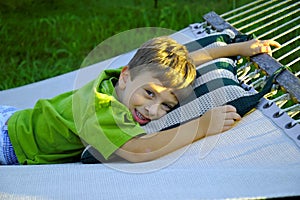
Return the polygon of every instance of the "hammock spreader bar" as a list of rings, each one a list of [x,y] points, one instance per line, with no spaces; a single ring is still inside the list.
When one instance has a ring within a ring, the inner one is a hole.
[[[300,80],[291,72],[287,70],[284,70],[276,79],[277,83],[284,88],[293,96],[296,98],[297,102],[300,102]],[[283,65],[273,58],[267,54],[262,54],[251,57],[251,61],[255,62],[257,65],[269,75],[271,76],[275,71],[283,66]],[[221,31],[225,29],[229,29],[233,31],[236,35],[241,33],[235,28],[214,12],[210,12],[203,16],[203,17],[206,21],[211,26],[218,31]]]

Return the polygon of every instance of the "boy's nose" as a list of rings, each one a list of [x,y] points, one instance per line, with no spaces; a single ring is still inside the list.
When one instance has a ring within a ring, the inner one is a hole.
[[[152,105],[148,105],[144,108],[148,111],[149,116],[151,119],[155,119],[156,118],[158,114],[159,104],[150,104]]]

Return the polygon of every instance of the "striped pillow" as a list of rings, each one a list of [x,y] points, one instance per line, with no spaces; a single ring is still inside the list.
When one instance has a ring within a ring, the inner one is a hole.
[[[243,116],[257,105],[259,101],[271,88],[270,86],[258,93],[254,90],[249,91],[243,88],[237,78],[237,73],[236,66],[233,60],[228,58],[220,58],[204,64],[197,67],[197,76],[193,86],[194,93],[193,97],[187,100],[187,102],[182,103],[176,108],[161,118],[157,120],[152,121],[144,126],[143,127],[148,134],[172,128],[201,116],[207,111],[215,107],[226,105],[232,105],[236,107],[238,113]]]

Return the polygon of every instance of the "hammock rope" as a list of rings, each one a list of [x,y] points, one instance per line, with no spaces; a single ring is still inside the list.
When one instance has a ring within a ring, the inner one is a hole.
[[[300,9],[296,9],[298,10],[295,10],[286,14],[267,23],[254,29],[247,32],[246,34],[251,34],[257,32],[257,31],[273,24],[280,21],[281,20],[286,18],[287,17],[291,16],[296,13],[300,11]],[[267,19],[277,15],[284,11],[289,10],[287,9],[295,5],[290,5],[292,6],[289,6],[280,10],[280,12],[278,11],[276,12],[259,19],[259,20],[254,21],[243,26],[238,29],[239,31],[244,30],[244,29],[252,26]],[[298,2],[297,4],[299,4]]]
[[[229,29],[233,28],[233,31],[240,32],[248,35],[255,34],[257,39],[271,39],[279,41],[281,45],[281,48],[272,49],[273,59],[272,64],[277,62],[281,65],[286,66],[291,73],[299,88],[300,86],[299,75],[300,77],[300,68],[299,63],[300,59],[299,55],[300,43],[299,29],[300,25],[300,16],[298,16],[300,2],[293,0],[276,0],[274,1],[262,0],[255,1],[220,15],[225,22],[229,24]],[[285,85],[281,85],[277,82],[270,93],[265,96],[270,99],[269,100],[277,105],[281,110],[279,116],[283,111],[291,117],[296,120],[291,125],[300,122],[300,105],[299,90],[296,89],[296,94],[285,88]],[[263,59],[251,59],[243,65],[239,67],[237,74],[241,82],[246,84],[256,89],[263,88],[266,78],[265,68],[261,69],[256,62]],[[217,30],[218,28],[213,25],[208,18],[215,15],[204,16],[206,27],[212,27]],[[227,26],[227,24],[222,24],[222,21],[214,19],[217,25],[222,28],[222,26]],[[286,77],[284,81],[289,81],[289,78]],[[274,71],[273,69],[269,71]]]
[[[285,1],[283,2],[282,2],[273,6],[270,7],[262,10],[258,12],[255,12],[254,14],[247,16],[249,17],[244,17],[241,19],[237,21],[231,23],[231,25],[236,26],[236,25],[246,21],[253,18],[254,17],[258,16],[262,14],[264,14],[268,11],[270,11],[280,6],[289,2],[291,1]],[[271,0],[270,2],[272,2]]]
[[[223,17],[227,21],[229,21],[236,18],[248,13],[249,13],[258,9],[264,6],[272,3],[272,1],[269,1],[264,3],[260,5],[239,13],[240,14],[236,14],[231,17],[226,18],[224,17],[230,14],[234,13],[241,10],[245,8],[247,8],[257,3],[262,2],[260,1],[255,1],[253,2],[248,4],[237,9],[235,9],[222,15],[219,16]]]
[[[279,49],[273,49],[271,53],[280,52],[273,56],[278,61],[287,66],[292,68],[296,76],[298,76],[299,67],[295,67],[299,64],[299,56],[296,55],[299,49],[300,44],[299,38],[300,16],[298,16],[300,9],[299,7],[300,3],[299,1],[291,0],[279,0],[273,1],[259,0],[250,3],[238,8],[232,10],[219,16],[223,18],[233,26],[239,31],[249,35],[249,34],[253,34],[257,35],[257,39],[270,38],[274,40],[279,40],[283,47]],[[288,50],[284,48],[290,45],[294,45],[295,46],[294,50]],[[291,36],[296,35],[296,38]],[[291,59],[285,59],[289,57]]]

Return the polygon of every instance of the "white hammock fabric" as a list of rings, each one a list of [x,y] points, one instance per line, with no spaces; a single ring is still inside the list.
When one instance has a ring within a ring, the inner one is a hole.
[[[84,165],[78,163],[74,164],[31,166],[1,166],[0,172],[1,178],[0,199],[54,199],[58,200],[77,199],[150,199],[211,199],[277,197],[299,195],[299,185],[300,175],[299,171],[300,157],[299,149],[274,123],[258,110],[247,116],[233,129],[223,134],[202,140],[185,149],[180,150],[158,160],[146,163],[136,164],[120,163],[107,166],[102,164]],[[178,154],[184,154],[172,164]]]
[[[79,163],[51,165],[29,166],[0,166],[0,199],[53,199],[57,200],[96,199],[152,199],[214,199],[237,198],[268,198],[300,195],[299,185],[300,181],[300,150],[293,135],[300,133],[299,123],[285,133],[284,126],[293,120],[286,115],[272,121],[273,111],[263,107],[268,101],[262,101],[258,108],[244,117],[234,128],[222,134],[205,138],[189,146],[154,161],[136,164],[121,162],[106,164],[83,164]],[[38,98],[50,98],[60,93],[81,87],[73,81],[80,79],[82,85],[96,77],[103,67],[113,63],[112,67],[118,67],[126,64],[134,52],[132,52],[91,66],[80,70],[80,77],[77,71],[21,87],[0,92],[0,104],[5,104],[23,108],[32,107]],[[195,39],[192,29],[188,27],[171,36],[183,43]]]

